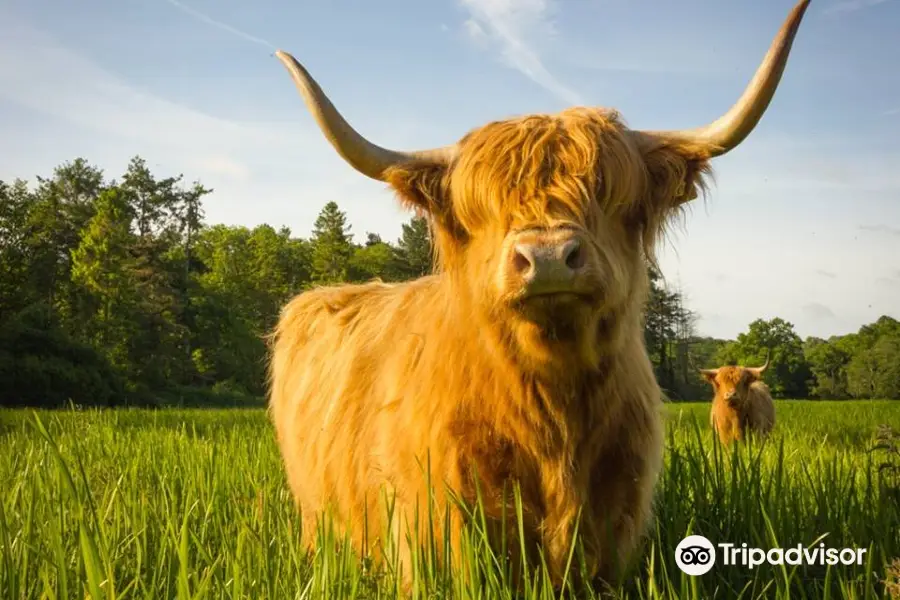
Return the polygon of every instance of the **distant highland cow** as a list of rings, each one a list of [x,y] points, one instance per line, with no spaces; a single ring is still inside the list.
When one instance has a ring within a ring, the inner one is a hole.
[[[765,438],[775,425],[775,407],[769,389],[761,378],[769,363],[768,357],[764,366],[753,368],[734,366],[724,366],[717,369],[704,369],[699,371],[713,387],[715,392],[710,414],[710,423],[722,443],[727,444],[744,439],[750,433]]]
[[[407,585],[411,568],[404,523],[413,524],[418,506],[418,536],[431,531],[440,540],[446,525],[454,560],[458,559],[464,512],[452,508],[447,524],[443,511],[449,490],[468,503],[477,498],[473,476],[477,472],[486,519],[497,534],[504,517],[509,535],[516,536],[515,510],[500,503],[505,482],[520,485],[524,514],[525,544],[507,540],[509,552],[542,548],[552,581],[561,583],[577,526],[589,573],[608,579],[617,575],[645,532],[663,452],[662,397],[645,347],[642,318],[649,286],[646,264],[670,218],[704,190],[711,159],[738,146],[759,122],[778,85],[808,0],[802,0],[791,12],[746,91],[726,114],[703,128],[667,131],[630,130],[615,111],[584,107],[493,122],[473,130],[449,147],[415,152],[390,151],[365,139],[344,120],[309,73],[289,53],[277,52],[328,141],[355,170],[392,186],[403,205],[430,216],[437,262],[436,274],[399,284],[372,283],[323,287],[302,293],[287,304],[274,331],[270,375],[270,411],[292,493],[302,514],[304,544],[316,547],[316,517],[329,507],[339,534],[347,533],[360,553],[372,553],[384,533],[395,542]],[[434,483],[435,520],[426,518],[427,477]],[[387,527],[382,488],[395,500],[393,525]]]

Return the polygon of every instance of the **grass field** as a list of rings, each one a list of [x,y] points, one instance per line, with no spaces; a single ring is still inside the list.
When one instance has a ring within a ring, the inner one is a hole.
[[[395,597],[397,588],[392,576],[370,569],[331,542],[310,558],[296,544],[299,521],[292,508],[271,429],[262,410],[41,412],[0,411],[0,596],[4,598],[312,598]],[[900,402],[819,402],[779,401],[777,431],[766,445],[719,451],[707,428],[707,404],[670,404],[665,470],[658,488],[657,520],[626,581],[610,594],[617,598],[890,598],[888,566],[900,553],[900,493],[897,476],[877,465],[900,458],[885,451],[870,452],[879,424],[900,428]],[[866,547],[864,566],[766,566],[749,569],[718,564],[702,577],[685,576],[675,564],[674,547],[691,531],[713,540],[765,548],[797,546]],[[491,558],[475,540],[466,556],[487,575],[481,584],[449,576],[437,565],[424,565],[412,592],[419,598],[514,598],[504,574],[490,568]],[[554,598],[538,571],[523,591],[524,598]],[[598,597],[598,592],[574,589],[577,597]]]

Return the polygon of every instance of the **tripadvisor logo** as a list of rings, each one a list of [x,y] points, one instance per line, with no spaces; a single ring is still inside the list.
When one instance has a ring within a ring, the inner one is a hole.
[[[703,536],[691,535],[683,539],[675,549],[675,557],[678,567],[685,573],[692,576],[702,575],[710,571],[717,561],[717,546],[722,566],[741,567],[752,569],[763,564],[776,565],[838,565],[863,565],[866,548],[826,548],[823,542],[816,547],[805,548],[800,544],[790,548],[772,548],[768,550],[748,546],[745,542],[739,546],[733,543],[720,543],[714,546],[712,542]]]
[[[712,543],[705,537],[698,535],[691,535],[683,539],[676,548],[675,555],[677,565],[684,572],[689,575],[696,576],[705,574],[712,568],[716,560],[716,553]]]

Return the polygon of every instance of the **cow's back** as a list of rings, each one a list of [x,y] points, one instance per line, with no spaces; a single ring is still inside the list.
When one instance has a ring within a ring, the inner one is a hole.
[[[428,299],[433,280],[425,278],[414,282],[392,285],[378,282],[320,288],[300,294],[284,307],[273,335],[269,407],[293,495],[304,515],[304,538],[313,535],[311,517],[331,503],[343,515],[337,522],[358,523],[366,510],[376,510],[376,499],[365,496],[379,480],[389,481],[391,476],[382,462],[391,458],[382,448],[398,435],[395,427],[384,428],[385,412],[390,410],[390,389],[401,384],[402,366],[415,344],[406,331],[413,319],[428,317],[417,313],[415,304]]]
[[[767,434],[773,429],[775,422],[775,406],[768,387],[763,381],[757,381],[752,384],[748,392],[748,399],[747,406],[749,423],[752,429],[757,432],[763,434]]]

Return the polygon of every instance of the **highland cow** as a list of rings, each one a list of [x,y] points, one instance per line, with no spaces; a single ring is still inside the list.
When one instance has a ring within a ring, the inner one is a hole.
[[[473,503],[478,492],[490,528],[516,533],[515,511],[501,501],[501,490],[514,483],[521,492],[526,553],[541,549],[553,582],[560,583],[577,528],[590,574],[607,579],[620,574],[646,530],[663,451],[662,397],[644,343],[642,318],[648,291],[647,263],[670,218],[704,190],[711,159],[736,148],[757,125],[775,93],[808,1],[802,0],[791,12],[746,91],[728,112],[708,126],[688,130],[646,131],[628,129],[616,111],[578,106],[556,114],[535,114],[488,123],[444,148],[409,152],[390,150],[366,140],[346,122],[307,70],[286,52],[276,53],[332,147],[358,172],[390,185],[403,205],[428,216],[435,250],[436,273],[409,282],[338,285],[305,291],[285,305],[272,336],[269,408],[291,491],[302,514],[304,544],[316,547],[316,517],[328,509],[338,533],[347,535],[359,552],[373,557],[385,534],[396,545],[407,584],[411,566],[405,526],[419,523],[414,535],[449,533],[451,553],[456,560],[466,513],[455,508],[442,513],[450,497]],[[393,501],[393,522],[386,524],[385,499]],[[426,515],[429,490],[436,508],[433,520]],[[519,542],[506,543],[514,561]]]
[[[769,366],[769,358],[763,366],[754,368],[735,366],[724,366],[717,369],[700,369],[701,375],[713,386],[715,394],[710,413],[710,424],[722,443],[727,445],[734,441],[744,440],[750,433],[763,440],[770,432],[775,425],[775,406],[767,386],[762,380],[762,375]]]

